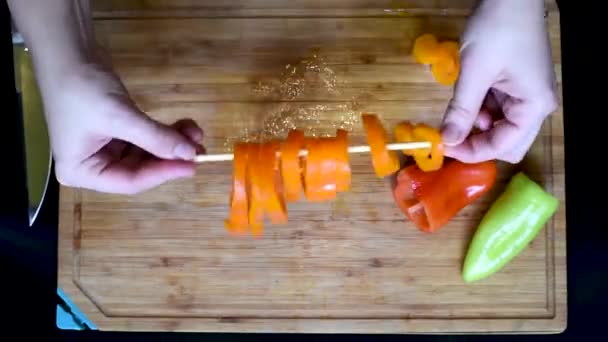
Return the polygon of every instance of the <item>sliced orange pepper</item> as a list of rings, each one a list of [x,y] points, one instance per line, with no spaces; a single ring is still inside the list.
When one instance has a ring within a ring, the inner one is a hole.
[[[444,159],[444,146],[442,142],[441,135],[439,131],[425,124],[418,124],[413,130],[414,139],[421,141],[427,141],[432,143],[430,151],[423,149],[416,150],[414,157],[416,163],[420,169],[426,172],[440,169],[442,167]]]
[[[402,122],[397,125],[394,130],[394,133],[396,141],[399,142],[405,143],[414,141],[413,132],[414,126],[409,122]],[[413,149],[401,150],[406,155],[413,156],[418,149],[412,150]]]
[[[264,171],[262,162],[263,150],[262,144],[255,143],[250,145],[250,155],[249,153],[250,166],[248,170],[249,185],[250,191],[248,218],[252,236],[258,237],[263,234],[264,222],[264,211],[263,207],[264,197],[262,175]]]
[[[230,198],[230,218],[224,221],[225,228],[231,233],[240,235],[247,232],[249,220],[248,219],[248,202],[247,179],[247,169],[249,148],[249,144],[245,143],[236,143],[234,150],[233,177],[233,183]]]
[[[336,142],[338,150],[336,152],[336,190],[339,192],[344,192],[349,190],[351,185],[351,169],[349,164],[348,145],[349,145],[348,138],[348,132],[342,129],[338,129],[336,135]]]
[[[431,64],[435,63],[438,58],[439,54],[439,44],[436,37],[433,35],[428,33],[420,36],[415,40],[413,48],[413,54],[415,58],[419,63],[424,64]]]
[[[301,170],[301,160],[299,156],[299,152],[304,146],[305,141],[304,133],[299,130],[291,130],[288,134],[287,138],[281,149],[281,171],[285,194],[287,201],[295,201],[299,200],[302,189]]]
[[[455,41],[444,41],[439,44],[439,48],[438,55],[439,53],[439,58],[450,58],[455,61],[459,61],[459,44]],[[444,57],[447,55],[448,57]]]
[[[317,188],[320,182],[318,179],[320,171],[320,154],[316,147],[317,140],[309,137],[305,138],[306,148],[308,152],[303,162],[303,168],[304,182],[303,186],[305,195],[308,201],[313,201],[316,192],[313,190]]]
[[[283,196],[279,192],[282,188],[279,176],[278,178],[278,161],[276,156],[280,146],[278,142],[270,142],[263,145],[262,157],[260,169],[264,170],[260,174],[262,194],[262,202],[264,210],[273,224],[281,224],[287,222],[287,212]]]
[[[327,199],[335,199],[337,190],[336,183],[336,179],[337,171],[336,164],[338,145],[335,138],[320,138],[319,141],[322,154],[321,169],[322,180],[321,187],[321,191],[327,195]]]
[[[331,178],[335,178],[335,163],[332,158],[328,159],[329,152],[324,151],[326,144],[322,142],[321,138],[311,139],[313,138],[307,138],[307,146],[308,154],[304,166],[305,183],[304,188],[307,200],[313,202],[317,202],[329,200],[335,198],[336,189],[335,184],[327,186],[327,181],[331,182]]]
[[[437,60],[432,65],[432,73],[439,84],[446,85],[451,85],[455,83],[458,77],[460,69],[459,54],[459,48],[457,43],[452,41],[447,41],[439,44],[439,52]]]
[[[385,177],[397,171],[400,167],[397,155],[392,151],[387,150],[386,147],[387,134],[379,119],[376,115],[364,113],[362,116],[362,121],[367,134],[367,142],[370,147],[372,156],[372,163],[377,176],[380,177]]]
[[[404,150],[403,153],[408,155],[413,156],[419,168],[424,171],[433,171],[439,169],[443,165],[444,157],[444,145],[442,144],[441,135],[439,131],[425,124],[419,124],[415,126],[408,122],[402,122],[395,127],[395,139],[399,142],[426,141],[432,143],[431,148],[425,148],[409,150]]]

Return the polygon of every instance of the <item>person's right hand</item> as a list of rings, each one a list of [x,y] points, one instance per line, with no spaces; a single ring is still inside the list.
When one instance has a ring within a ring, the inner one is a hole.
[[[106,63],[94,63],[73,66],[67,74],[51,79],[45,79],[41,86],[55,163],[56,177],[63,185],[90,189],[102,192],[126,194],[135,194],[157,186],[164,182],[183,177],[192,177],[196,171],[192,160],[196,153],[204,150],[199,144],[203,137],[203,133],[193,120],[181,120],[170,126],[153,120],[135,106],[122,83]]]
[[[517,164],[525,156],[538,133],[545,118],[556,109],[558,105],[550,46],[544,20],[544,0],[482,0],[466,27],[461,43],[461,68],[454,95],[445,114],[442,126],[442,137],[446,146],[445,155],[469,163],[495,159]],[[475,125],[483,132],[477,134],[470,134]]]

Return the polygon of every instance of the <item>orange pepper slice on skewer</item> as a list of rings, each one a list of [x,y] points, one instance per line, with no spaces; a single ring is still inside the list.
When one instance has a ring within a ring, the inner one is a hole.
[[[248,229],[248,202],[247,179],[247,169],[249,148],[249,144],[245,143],[236,143],[234,150],[233,177],[231,196],[230,194],[230,214],[229,219],[225,220],[224,223],[225,228],[231,233],[239,235],[245,233]]]
[[[344,192],[349,190],[351,185],[351,169],[349,163],[348,147],[349,143],[348,138],[348,132],[342,129],[338,129],[336,135],[336,142],[337,146],[336,157],[336,190],[339,192]]]
[[[303,132],[299,130],[291,130],[288,134],[287,138],[281,149],[281,156],[280,160],[281,166],[281,172],[286,199],[291,202],[299,200],[302,189],[301,170],[301,160],[299,156],[299,151],[304,147],[305,141],[305,137]]]
[[[414,158],[419,168],[425,172],[438,170],[442,167],[444,159],[444,146],[442,142],[441,135],[439,131],[425,124],[418,124],[413,130],[413,135],[416,140],[431,142],[432,145],[430,151],[423,149],[416,150],[414,154]]]
[[[287,222],[287,212],[284,199],[281,193],[282,188],[281,179],[278,172],[278,160],[276,155],[280,147],[278,142],[270,142],[263,145],[261,168],[263,171],[260,176],[261,181],[262,199],[263,208],[273,224],[281,224]]]
[[[367,133],[367,141],[371,151],[372,157],[372,163],[377,176],[380,177],[385,177],[395,172],[399,169],[400,165],[397,155],[392,151],[386,149],[387,134],[378,117],[373,114],[363,114],[362,119],[364,127]]]
[[[442,144],[441,135],[439,131],[425,124],[419,124],[415,126],[408,122],[402,122],[396,126],[394,131],[395,139],[399,142],[426,141],[431,143],[431,149],[426,148],[410,150],[404,150],[403,152],[408,155],[413,156],[419,168],[423,171],[433,171],[439,169],[443,165],[444,157],[444,145]]]
[[[321,168],[322,181],[321,186],[321,190],[327,197],[327,199],[335,199],[337,190],[336,183],[337,167],[336,169],[337,147],[336,138],[320,138],[319,141],[322,154]]]
[[[263,145],[257,143],[251,144],[249,157],[250,163],[250,167],[248,168],[249,190],[250,196],[248,218],[252,236],[258,237],[263,234],[264,222],[264,211],[263,207],[264,197],[262,175],[264,171],[262,162],[263,150]]]
[[[329,200],[335,198],[336,194],[335,175],[335,161],[331,152],[331,147],[332,141],[328,138],[319,138],[315,139],[309,138],[307,141],[308,154],[304,166],[304,170],[305,182],[304,187],[307,200],[313,202],[317,202]]]
[[[396,141],[405,143],[406,142],[410,142],[414,141],[413,132],[414,126],[409,122],[402,122],[397,125],[394,130],[394,133]],[[401,151],[406,155],[413,156],[419,149],[409,149]]]
[[[319,152],[316,147],[317,141],[316,139],[310,138],[307,137],[305,140],[308,153],[306,157],[303,161],[303,170],[304,182],[303,186],[305,194],[306,199],[313,202],[316,192],[315,190],[319,187],[320,179],[319,181],[320,165],[320,157]]]

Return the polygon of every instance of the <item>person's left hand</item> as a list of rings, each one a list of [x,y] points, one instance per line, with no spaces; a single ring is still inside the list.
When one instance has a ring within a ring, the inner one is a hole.
[[[41,86],[55,163],[56,176],[59,182],[67,186],[84,188],[108,193],[135,194],[152,188],[170,180],[195,175],[195,165],[192,161],[197,152],[201,153],[205,150],[200,144],[204,132],[191,120],[181,120],[169,126],[154,120],[138,109],[115,73],[107,66],[101,63],[92,63],[73,67],[67,74],[52,79],[46,78]]]

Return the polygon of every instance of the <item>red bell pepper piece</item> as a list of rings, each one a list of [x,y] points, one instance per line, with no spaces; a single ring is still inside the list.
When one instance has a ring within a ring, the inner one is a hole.
[[[393,196],[396,203],[404,213],[422,232],[435,232],[445,225],[462,209],[489,191],[495,183],[497,172],[495,160],[473,164],[468,164],[455,160],[449,160],[441,169],[428,172],[423,171],[416,165],[411,165],[399,171],[396,184],[393,190]]]

